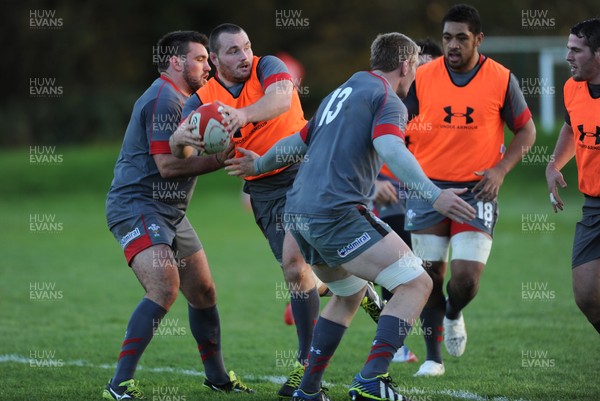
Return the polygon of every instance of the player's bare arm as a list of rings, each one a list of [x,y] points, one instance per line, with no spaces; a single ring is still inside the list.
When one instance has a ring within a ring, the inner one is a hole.
[[[153,156],[160,173],[163,178],[172,178],[196,176],[208,173],[219,169],[223,167],[225,162],[228,158],[233,157],[234,151],[234,146],[232,142],[229,147],[224,152],[209,155],[199,156],[194,155],[184,159],[178,158],[171,154],[157,154]]]
[[[558,186],[565,188],[567,184],[560,170],[575,156],[575,147],[572,139],[573,133],[571,126],[565,123],[562,127],[550,162],[548,163],[545,174],[551,203],[555,213],[563,210],[564,204],[558,193]]]
[[[284,113],[291,107],[291,103],[293,90],[293,83],[289,80],[279,80],[268,86],[265,90],[265,95],[256,102],[249,106],[238,109],[229,106],[217,101],[218,104],[223,107],[222,112],[226,116],[224,122],[229,132],[235,132],[249,123],[270,120]]]
[[[483,177],[477,185],[471,191],[476,194],[476,199],[484,201],[490,201],[497,198],[501,186],[505,177],[518,163],[534,144],[536,136],[536,130],[532,118],[522,128],[517,131],[504,156],[495,166],[489,169],[475,172],[476,175]]]
[[[190,123],[192,112],[190,114],[179,126],[169,139],[169,143],[172,154],[174,156],[181,159],[187,158],[196,154],[195,150],[197,150],[201,153],[204,152],[204,143],[200,140],[200,136],[192,132],[196,127]]]

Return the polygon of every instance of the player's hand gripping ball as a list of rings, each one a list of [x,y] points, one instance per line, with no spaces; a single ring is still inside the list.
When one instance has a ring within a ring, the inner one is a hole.
[[[219,105],[212,103],[208,103],[199,107],[193,112],[190,120],[190,124],[196,126],[192,131],[195,135],[199,135],[205,146],[205,153],[210,154],[219,153],[225,150],[229,145],[231,140],[231,136],[222,124],[223,116],[219,111]]]

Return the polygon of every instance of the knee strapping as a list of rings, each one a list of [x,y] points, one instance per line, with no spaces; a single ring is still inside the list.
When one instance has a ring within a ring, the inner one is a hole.
[[[491,251],[492,243],[492,239],[483,232],[473,231],[466,231],[456,234],[451,238],[452,252],[452,260],[456,260],[458,259],[478,262],[486,264]]]
[[[330,291],[334,294],[340,296],[350,296],[355,294],[362,290],[366,285],[367,281],[356,276],[352,275],[346,278],[326,283]]]
[[[435,262],[447,262],[448,258],[448,253],[450,241],[448,237],[439,236],[431,234],[411,234],[412,250],[424,260]]]
[[[386,268],[379,273],[375,280],[376,283],[391,291],[400,285],[408,282],[414,279],[423,273],[422,260],[411,253],[408,253]]]

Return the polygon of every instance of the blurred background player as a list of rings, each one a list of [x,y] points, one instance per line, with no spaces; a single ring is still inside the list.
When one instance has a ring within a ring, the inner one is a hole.
[[[144,398],[134,378],[138,361],[181,289],[188,302],[189,321],[204,367],[206,378],[204,385],[218,392],[242,391],[252,392],[231,373],[226,373],[221,352],[220,326],[215,287],[204,250],[185,213],[193,192],[197,176],[220,168],[231,149],[224,153],[203,157],[193,156],[182,161],[170,154],[169,141],[180,120],[183,104],[189,96],[206,82],[210,69],[207,49],[208,41],[205,35],[192,31],[170,32],[160,39],[155,50],[160,75],[136,102],[125,135],[106,202],[107,223],[111,231],[123,249],[127,261],[146,293],[130,317],[115,373],[103,392],[103,398],[119,400]],[[184,123],[180,132],[189,127]]]
[[[421,186],[428,191],[428,200],[442,213],[460,222],[472,219],[476,211],[456,195],[464,191],[452,189],[440,190],[426,177],[416,161],[403,144],[404,130],[407,115],[406,109],[397,95],[405,96],[415,76],[418,48],[412,40],[397,32],[377,36],[371,47],[371,72],[357,72],[322,101],[315,115],[300,132],[280,140],[261,158],[254,152],[239,148],[247,157],[228,160],[226,170],[233,175],[251,175],[279,168],[289,159],[284,156],[307,156],[306,161],[302,163],[292,189],[287,196],[286,217],[298,223],[290,228],[306,259],[334,295],[324,308],[316,325],[307,366],[299,388],[294,392],[293,400],[329,400],[321,387],[322,376],[362,300],[367,282],[372,281],[384,286],[394,294],[381,312],[374,341],[366,362],[351,384],[349,394],[353,400],[406,400],[396,390],[392,379],[387,371],[393,356],[404,340],[427,299],[431,288],[431,279],[423,270],[420,259],[416,257],[398,235],[368,209],[377,174],[385,161],[392,172],[404,182]]]
[[[184,118],[202,104],[215,103],[222,105],[222,113],[226,116],[223,121],[231,132],[236,146],[242,146],[262,154],[281,138],[291,135],[299,130],[306,124],[298,95],[291,77],[284,63],[274,56],[256,57],[253,53],[250,40],[246,32],[237,25],[226,23],[214,28],[209,38],[210,58],[216,69],[216,74],[185,103],[183,114]],[[249,194],[255,221],[267,239],[273,254],[282,267],[284,277],[289,290],[292,309],[298,336],[298,357],[295,365],[287,380],[278,392],[280,397],[290,397],[299,383],[307,359],[315,322],[319,312],[319,296],[310,267],[304,260],[293,237],[286,234],[286,223],[283,218],[286,195],[294,180],[299,166],[294,165],[274,171],[245,178],[244,191]],[[173,143],[174,153],[183,153],[186,147],[179,143]]]
[[[416,42],[420,49],[419,54],[419,60],[418,64],[419,66],[430,62],[439,57],[443,56],[443,51],[440,45],[435,41],[429,38],[418,40]]]
[[[375,214],[391,227],[403,240],[412,249],[410,233],[404,229],[404,225],[406,209],[407,192],[403,184],[394,176],[385,164],[379,174],[375,183],[375,191],[373,207]],[[428,38],[423,40],[418,40],[415,42],[419,47],[418,66],[428,63],[434,59],[443,55],[441,47],[435,42]],[[392,362],[418,362],[418,357],[404,344],[394,356]],[[391,298],[392,293],[382,287],[382,296],[384,304]],[[405,140],[406,146],[410,149],[410,138],[406,135]],[[361,305],[368,305],[369,300],[366,296]]]
[[[497,219],[497,195],[506,175],[526,154],[535,141],[535,126],[517,80],[505,67],[478,52],[483,37],[479,12],[471,6],[460,4],[451,7],[443,19],[442,41],[444,56],[420,67],[406,102],[410,116],[415,116],[407,126],[411,150],[429,178],[441,188],[456,187],[469,188],[461,197],[478,210],[476,218],[466,223],[451,222],[419,198],[420,188],[412,188],[408,198],[405,227],[412,233],[412,244],[415,254],[424,259],[425,267],[433,280],[433,290],[421,316],[422,327],[428,355],[416,375],[427,376],[439,376],[445,373],[441,352],[442,331],[448,354],[455,356],[461,356],[465,349],[467,337],[462,311],[476,295],[480,278],[491,250],[493,230]],[[452,247],[451,277],[447,285],[447,299],[444,295],[443,286],[450,243]],[[508,149],[504,148],[504,123],[515,134]]]
[[[546,177],[551,202],[555,212],[563,210],[564,204],[558,193],[558,185],[563,188],[567,185],[560,171],[575,155],[578,172],[578,187],[585,197],[582,213],[582,220],[576,224],[572,254],[572,266],[573,288],[576,304],[595,329],[600,333],[600,181],[599,177],[600,171],[600,19],[596,18],[576,24],[570,31],[567,46],[568,51],[566,61],[570,64],[572,77],[564,84],[565,121],[559,135],[552,158],[546,169]]]

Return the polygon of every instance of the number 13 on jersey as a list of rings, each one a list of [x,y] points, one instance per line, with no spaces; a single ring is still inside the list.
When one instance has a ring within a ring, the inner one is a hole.
[[[345,88],[338,88],[332,93],[331,97],[324,110],[318,125],[319,127],[323,125],[323,123],[328,124],[332,122],[337,116],[341,110],[343,102],[347,100],[353,90],[350,86]],[[335,102],[335,108],[333,111],[332,109]]]

